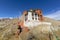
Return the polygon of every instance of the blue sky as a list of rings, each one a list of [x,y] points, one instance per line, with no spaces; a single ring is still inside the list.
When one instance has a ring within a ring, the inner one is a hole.
[[[59,13],[60,15],[60,0],[0,0],[0,17],[14,17],[18,16],[16,17],[20,16],[21,16],[21,15],[24,10],[35,9],[41,9],[43,13],[44,16],[52,18],[56,18],[60,19],[59,17],[60,17]],[[53,16],[54,15],[56,16]]]

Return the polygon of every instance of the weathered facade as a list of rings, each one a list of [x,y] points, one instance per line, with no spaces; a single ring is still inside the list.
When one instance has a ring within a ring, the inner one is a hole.
[[[29,20],[27,21],[35,20],[39,21],[37,20],[42,21],[43,19],[42,11],[40,10],[31,10],[29,11],[24,11],[23,15],[25,16],[25,21]]]
[[[22,22],[19,22],[22,24],[20,25],[30,29],[31,28],[32,28],[41,24],[46,24],[50,25],[52,24],[48,22],[44,22],[44,18],[41,10],[37,9],[38,10],[32,10],[24,11],[23,14]]]

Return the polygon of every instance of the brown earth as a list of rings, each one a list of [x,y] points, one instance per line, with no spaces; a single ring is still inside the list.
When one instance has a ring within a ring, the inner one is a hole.
[[[28,32],[24,31],[20,34],[18,38],[16,38],[14,34],[17,30],[17,23],[19,20],[15,18],[16,19],[12,19],[8,21],[5,20],[1,21],[0,22],[0,40],[56,40],[56,35],[59,40],[60,36],[60,21],[54,20],[55,19],[46,18],[45,16],[44,21],[47,22],[51,22],[53,27],[54,27],[55,31],[54,29],[53,32],[48,31],[48,30],[47,28],[45,32],[45,29],[43,32],[42,29],[47,27],[43,26],[45,25],[41,26],[43,25],[38,25],[38,26],[32,29]],[[3,27],[2,28],[2,26],[3,26]]]

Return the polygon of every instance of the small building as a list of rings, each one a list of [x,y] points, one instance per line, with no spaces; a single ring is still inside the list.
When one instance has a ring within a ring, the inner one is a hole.
[[[31,10],[27,11],[24,11],[23,15],[24,13],[24,17],[25,21],[32,21],[33,20],[38,21],[42,21],[43,15],[42,16],[42,11],[40,10]]]
[[[44,20],[44,18],[41,10],[37,9],[38,10],[33,10],[25,11],[23,12],[24,18],[22,18],[24,22],[23,23],[25,27],[32,28],[39,25],[44,24],[52,25],[50,24],[52,23],[47,22],[43,22]]]

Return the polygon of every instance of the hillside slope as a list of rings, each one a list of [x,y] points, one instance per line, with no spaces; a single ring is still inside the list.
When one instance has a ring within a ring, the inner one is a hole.
[[[57,38],[54,36],[53,32],[51,32],[49,33],[48,31],[44,31],[42,32],[42,30],[43,28],[47,28],[45,26],[42,26],[40,25],[35,28],[32,29],[28,32],[23,31],[19,37],[19,38],[16,38],[14,34],[17,31],[17,22],[19,21],[18,19],[12,19],[8,21],[5,20],[5,21],[2,21],[0,22],[0,40],[50,40],[49,35],[51,37],[54,37],[50,39],[55,40]],[[54,32],[60,38],[60,21],[57,21],[53,19],[47,18],[45,16],[44,20],[45,22],[51,22],[53,27],[54,27],[55,30],[54,30]],[[24,20],[20,18],[21,20]],[[45,29],[48,30],[48,29]],[[2,26],[4,26],[2,27]],[[58,29],[56,30],[56,29]],[[45,32],[45,33],[44,33]],[[54,39],[53,39],[54,38]]]
[[[49,22],[50,22],[55,26],[59,26],[60,25],[60,21],[55,20],[50,18],[44,17],[44,21]]]

